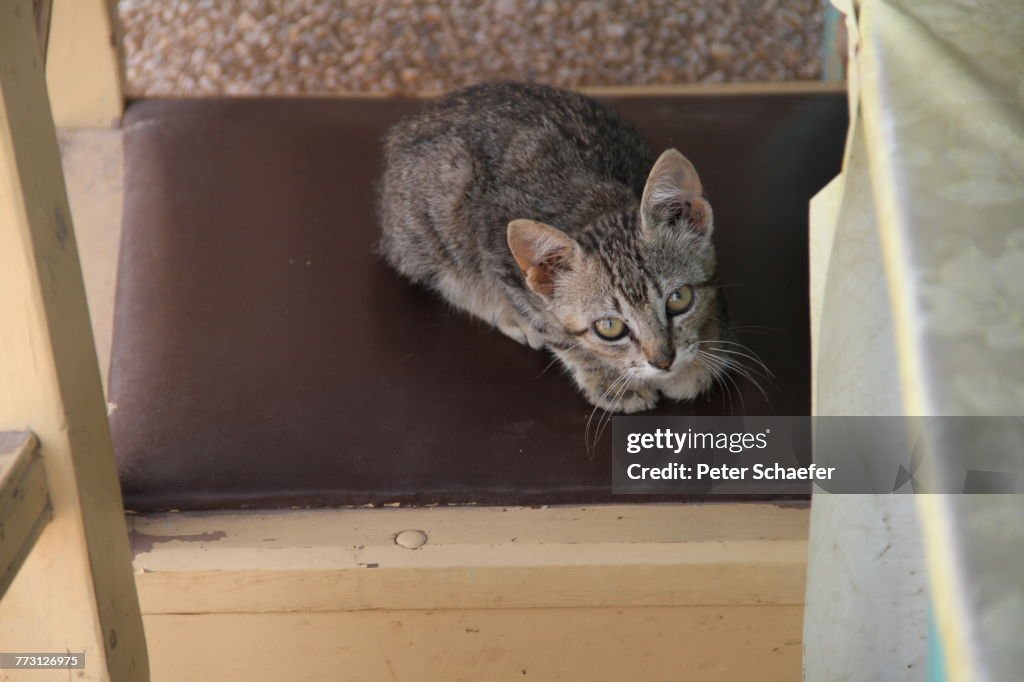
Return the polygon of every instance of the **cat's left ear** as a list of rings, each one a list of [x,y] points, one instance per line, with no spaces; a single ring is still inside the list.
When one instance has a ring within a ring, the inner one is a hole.
[[[518,219],[510,222],[507,229],[507,239],[509,247],[531,290],[545,298],[550,297],[554,291],[556,280],[560,274],[571,268],[578,255],[579,247],[573,239],[558,229],[536,221],[524,219]]]
[[[670,229],[689,229],[702,236],[709,237],[713,229],[713,215],[710,205],[703,196],[703,188],[697,172],[691,162],[675,149],[669,149],[662,153],[654,165],[646,183],[641,204],[641,218],[645,229],[650,230],[666,227]]]

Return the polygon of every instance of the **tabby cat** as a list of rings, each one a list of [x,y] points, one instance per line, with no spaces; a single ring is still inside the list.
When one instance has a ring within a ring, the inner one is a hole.
[[[713,215],[694,166],[674,148],[656,158],[642,138],[612,110],[582,95],[533,84],[490,83],[451,92],[395,126],[386,138],[386,167],[380,189],[381,252],[390,264],[411,280],[435,290],[451,303],[492,325],[517,342],[552,351],[571,374],[584,396],[594,405],[611,411],[636,412],[653,407],[661,397],[688,401],[707,389],[722,369],[707,349],[723,335],[719,297],[713,284],[716,262],[712,243]]]

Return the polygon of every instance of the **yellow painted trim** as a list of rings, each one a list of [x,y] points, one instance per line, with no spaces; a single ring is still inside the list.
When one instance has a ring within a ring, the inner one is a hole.
[[[803,604],[807,553],[807,508],[749,504],[703,504],[699,505],[615,505],[598,507],[374,509],[139,515],[130,517],[136,577],[144,614],[170,613],[317,612],[387,609],[451,609]],[[406,529],[424,532],[428,542],[414,551],[395,544],[395,536]]]
[[[54,121],[60,128],[104,128],[118,125],[124,108],[124,79],[119,41],[117,36],[113,0],[53,0],[46,60],[46,79]]]
[[[4,594],[31,550],[50,517],[46,480],[35,437],[30,432],[0,432],[0,530],[2,537],[0,544],[0,599]]]
[[[0,604],[0,647],[6,651],[84,651],[87,658],[82,680],[147,680],[148,672],[145,644],[131,568],[126,526],[90,326],[73,225],[68,206],[31,5],[28,0],[6,0],[0,3],[0,323],[0,429],[31,430],[39,441],[53,515]]]
[[[741,679],[762,682],[793,682],[801,677],[801,608],[797,606],[733,606],[725,607],[674,607],[503,609],[423,611],[376,611],[313,613],[150,615],[144,619],[150,638],[154,681],[215,680],[335,682],[339,680],[443,682],[518,682],[522,681],[613,682],[640,680],[647,682],[734,682]]]

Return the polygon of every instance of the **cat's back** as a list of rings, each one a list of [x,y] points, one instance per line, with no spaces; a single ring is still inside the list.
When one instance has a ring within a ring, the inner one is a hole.
[[[385,141],[385,168],[378,197],[382,231],[381,251],[395,267],[417,282],[432,281],[443,267],[498,274],[515,268],[506,244],[506,227],[511,219],[528,218],[556,225],[570,233],[583,227],[597,209],[639,200],[654,155],[640,136],[610,108],[579,94],[540,85],[520,83],[487,83],[454,91],[425,105],[415,114],[393,126]]]
[[[466,139],[481,142],[509,137],[524,130],[541,129],[554,124],[567,132],[593,132],[615,125],[607,110],[595,102],[576,93],[535,84],[510,82],[480,84],[453,91],[427,104],[414,115],[400,122],[388,134],[388,148],[395,149],[402,145],[421,143],[436,135],[456,135]]]
[[[652,160],[651,150],[634,129],[608,107],[577,93],[536,84],[502,82],[481,84],[454,91],[428,104],[415,115],[399,123],[390,131],[386,141],[386,154],[389,165],[408,160],[429,162],[422,155],[434,153],[444,156],[455,150],[467,155],[477,170],[493,176],[505,184],[514,184],[517,178],[501,176],[502,172],[515,173],[525,168],[537,173],[549,168],[560,176],[587,175],[618,181],[640,191]]]

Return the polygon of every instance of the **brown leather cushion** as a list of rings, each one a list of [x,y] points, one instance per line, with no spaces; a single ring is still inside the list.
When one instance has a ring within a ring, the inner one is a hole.
[[[373,210],[382,133],[416,103],[400,100],[204,100],[136,102],[125,116],[126,194],[110,382],[113,432],[127,506],[138,510],[294,505],[353,505],[396,502],[513,504],[582,503],[625,499],[610,494],[610,428],[592,458],[584,448],[584,430],[591,408],[543,353],[520,346],[397,277],[372,254],[378,231]],[[608,99],[660,149],[675,145],[697,165],[715,210],[720,270],[734,323],[765,327],[743,336],[776,374],[765,399],[743,380],[743,405],[716,394],[692,404],[661,407],[659,413],[807,414],[809,409],[809,340],[807,298],[807,202],[839,169],[847,118],[841,94],[781,95],[632,97]]]

